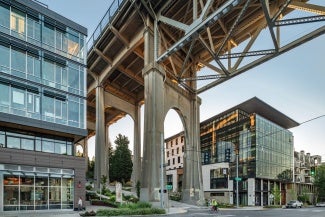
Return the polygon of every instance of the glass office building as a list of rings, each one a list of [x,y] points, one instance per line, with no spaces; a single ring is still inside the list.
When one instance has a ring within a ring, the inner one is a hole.
[[[257,98],[255,97],[201,123],[201,144],[203,173],[207,174],[203,179],[209,182],[205,190],[207,197],[214,196],[220,196],[220,200],[229,203],[236,203],[236,196],[235,192],[236,186],[234,179],[236,178],[236,155],[238,152],[238,177],[240,177],[239,188],[239,200],[241,205],[265,205],[269,204],[269,198],[271,190],[276,185],[281,191],[283,200],[285,200],[285,183],[293,182],[293,155],[294,149],[292,133],[286,129],[299,125],[297,123]],[[210,166],[208,165],[222,165],[220,166]],[[207,195],[209,191],[211,195]]]
[[[85,41],[87,33],[87,29],[72,21],[50,10],[45,6],[33,1],[13,0],[0,0],[0,142],[0,211],[20,210],[55,209],[71,209],[76,205],[75,198],[83,196],[81,187],[84,182],[85,160],[75,156],[74,145],[87,135],[86,124],[86,58]]]

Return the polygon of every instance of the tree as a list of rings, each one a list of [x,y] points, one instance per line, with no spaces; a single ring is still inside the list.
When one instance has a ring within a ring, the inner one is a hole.
[[[321,165],[316,168],[315,173],[314,181],[315,191],[316,201],[325,200],[325,165]]]
[[[278,185],[275,184],[274,187],[271,192],[273,194],[274,198],[273,197],[274,203],[273,201],[274,205],[276,205],[280,204],[281,194],[280,190],[278,186]]]
[[[125,182],[130,180],[133,168],[133,165],[131,156],[131,152],[128,147],[129,143],[129,141],[127,137],[120,134],[119,134],[114,142],[116,145],[116,149],[114,152],[110,153],[111,158],[110,156],[109,167],[110,165],[109,175],[110,181],[116,181],[120,182],[124,184]]]

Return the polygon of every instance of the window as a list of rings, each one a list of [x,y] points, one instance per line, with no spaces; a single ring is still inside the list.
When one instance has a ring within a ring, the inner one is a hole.
[[[20,138],[13,137],[7,136],[7,147],[10,148],[15,148],[20,149]]]
[[[10,60],[10,52],[9,47],[3,46],[0,43],[0,57],[1,55],[0,62],[0,71],[3,72],[9,73],[10,72],[9,68]],[[1,11],[0,13],[1,15]]]
[[[181,159],[182,158],[178,157],[178,163],[181,163]]]
[[[27,93],[27,111],[30,117],[38,119],[40,119],[40,98],[39,94],[28,92]]]
[[[40,22],[36,19],[32,17],[28,17],[27,20],[27,41],[28,41],[34,44],[38,45],[40,43],[41,35]]]
[[[177,148],[176,153],[179,154],[179,148]]]
[[[173,158],[173,165],[175,165],[175,158]]]
[[[74,56],[78,56],[80,48],[79,41],[79,34],[76,32],[70,29],[69,28],[68,39],[68,43],[67,41],[68,46],[68,50],[67,48],[68,54],[70,54]]]
[[[172,149],[172,156],[174,156],[174,149]]]
[[[42,107],[43,111],[44,120],[54,122],[54,98],[49,97],[45,96],[43,98],[43,104],[42,102],[43,108]]]
[[[21,141],[21,149],[30,150],[34,150],[34,140],[30,139],[28,139],[22,138]]]
[[[0,91],[1,95],[0,100],[0,111],[6,111],[8,112],[9,111],[5,108],[8,108],[10,104],[9,98],[10,98],[9,90],[9,86],[4,84],[1,84],[0,82]]]
[[[42,31],[42,40],[43,44],[48,45],[47,48],[51,50],[53,50],[55,42],[55,31],[53,26],[49,24],[45,23],[44,24]]]
[[[42,65],[42,69],[43,83],[51,87],[55,87],[55,69],[55,63],[47,60],[45,60]]]
[[[79,123],[79,103],[71,101],[69,101],[68,116],[69,126],[74,126],[78,127]]]
[[[69,66],[69,70],[68,74],[69,78],[68,79],[69,87],[73,88],[68,90],[70,91],[68,92],[72,92],[78,94],[79,94],[79,76],[79,66],[75,64],[70,63]]]
[[[42,150],[43,152],[54,153],[54,149],[55,145],[54,147],[54,142],[50,140],[43,140],[42,143]]]
[[[11,60],[12,74],[20,77],[25,78],[26,66],[26,53],[23,51],[12,49],[11,56]]]
[[[12,87],[14,88],[10,88],[12,89],[12,105],[14,109],[21,110],[25,110],[25,90],[20,89],[16,88]]]
[[[167,157],[169,157],[169,151],[167,151]]]
[[[9,6],[8,6],[4,4],[0,3],[0,15],[1,13],[0,20],[0,31],[3,32],[7,33],[8,35],[9,31],[7,30],[9,30],[10,22],[9,23],[10,19],[10,15]]]
[[[28,79],[30,80],[39,82],[40,76],[40,61],[39,57],[34,56],[30,55],[27,55],[27,69]]]
[[[176,145],[178,145],[178,138],[175,139]]]
[[[26,33],[25,26],[25,14],[13,8],[12,7],[11,14],[11,19],[10,17],[11,22],[10,26],[13,34],[20,38],[25,39],[25,31]]]

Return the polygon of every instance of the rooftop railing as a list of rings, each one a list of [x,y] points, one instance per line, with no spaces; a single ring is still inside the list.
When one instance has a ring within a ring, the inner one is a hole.
[[[93,33],[90,37],[87,43],[87,53],[91,50],[98,39],[101,35],[103,31],[106,27],[112,20],[112,18],[113,18],[120,7],[126,0],[114,0],[110,6],[101,20],[99,24]]]

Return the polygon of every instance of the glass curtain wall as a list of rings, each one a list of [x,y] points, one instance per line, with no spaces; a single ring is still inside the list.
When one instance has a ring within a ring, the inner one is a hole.
[[[62,174],[63,169],[53,168],[41,168],[26,166],[20,166],[21,169],[27,169],[19,172],[8,170],[0,171],[1,180],[3,180],[3,211],[33,210],[62,209],[73,209],[73,201],[74,189],[73,185],[74,181],[73,175],[73,171],[68,171],[72,175]],[[9,167],[14,167],[18,168],[18,166],[13,165]]]
[[[86,36],[54,20],[31,9],[22,11],[18,7],[0,2],[0,32],[8,34],[14,37],[15,39],[0,36],[0,92],[4,93],[0,100],[0,112],[8,113],[70,126],[85,129],[85,111],[86,81],[84,42]],[[47,50],[55,53],[56,55],[50,54]]]

